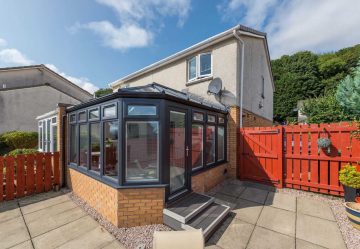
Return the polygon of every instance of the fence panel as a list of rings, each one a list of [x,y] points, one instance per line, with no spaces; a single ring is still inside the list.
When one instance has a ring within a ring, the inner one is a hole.
[[[239,170],[239,178],[258,181],[265,177],[273,183],[277,180],[280,184],[273,184],[277,187],[281,187],[283,182],[285,187],[339,196],[343,196],[343,188],[339,181],[338,173],[345,164],[350,163],[357,166],[360,172],[360,140],[353,137],[352,132],[358,129],[355,123],[343,123],[329,124],[293,125],[281,127],[276,127],[244,128],[240,129]],[[331,144],[329,148],[318,148],[318,138],[330,138]],[[282,168],[285,173],[277,177],[276,172],[281,172]],[[274,136],[274,130],[279,130],[279,136]],[[279,158],[276,156],[279,150]],[[280,148],[276,149],[278,145]]]
[[[55,185],[59,185],[60,181],[59,152],[52,153],[38,153],[35,155],[20,155],[16,157],[10,156],[0,157],[0,201],[6,200],[10,200],[33,194],[34,192],[39,193],[51,190]]]

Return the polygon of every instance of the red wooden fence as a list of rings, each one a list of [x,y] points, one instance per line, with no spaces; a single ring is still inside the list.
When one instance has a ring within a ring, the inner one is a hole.
[[[306,125],[299,125],[287,126],[246,128],[240,129],[239,158],[239,168],[238,175],[240,179],[253,180],[269,184],[278,187],[285,187],[340,196],[343,196],[343,188],[338,179],[339,170],[347,163],[357,166],[360,172],[360,141],[352,136],[351,132],[357,130],[356,123],[334,123],[336,124]],[[330,138],[331,142],[330,150],[318,148],[317,140],[322,137]],[[277,173],[278,178],[273,175],[277,172],[282,172],[282,177]],[[278,130],[278,136],[273,135],[275,130]],[[282,149],[276,150],[280,143]]]
[[[60,185],[59,151],[54,153],[38,153],[34,155],[19,155],[15,157],[11,156],[0,157],[0,201],[6,200],[10,200],[33,194],[34,193],[39,193],[49,191],[56,185]]]

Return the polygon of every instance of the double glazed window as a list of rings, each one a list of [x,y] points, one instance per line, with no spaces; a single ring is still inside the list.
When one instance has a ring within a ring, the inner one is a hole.
[[[187,77],[188,81],[192,81],[200,78],[207,77],[212,75],[212,54],[210,53],[203,53],[188,59],[187,64]]]
[[[208,114],[206,120],[204,118],[204,114],[199,112],[194,112],[192,122],[192,169],[195,170],[203,167],[207,165],[211,165],[217,162],[225,160],[225,118],[221,116],[217,116],[212,114]]]
[[[38,143],[38,147],[39,151],[44,152],[55,152],[58,150],[57,147],[57,118],[58,117],[54,116],[52,117],[46,118],[39,121],[38,126],[39,139]]]

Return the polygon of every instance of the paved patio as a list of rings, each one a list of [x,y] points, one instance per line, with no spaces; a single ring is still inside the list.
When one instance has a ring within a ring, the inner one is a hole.
[[[212,193],[219,203],[230,205],[233,209],[229,216],[217,231],[215,232],[207,243],[207,249],[257,248],[255,249],[268,248],[286,249],[295,248],[299,249],[334,248],[340,249],[346,247],[339,229],[331,209],[326,203],[306,198],[297,198],[291,195],[282,193],[275,193],[272,188],[257,184],[238,182],[233,182],[225,185],[217,191]]]
[[[55,248],[101,248],[108,249],[123,248],[111,234],[110,234],[73,202],[69,198],[69,197],[61,192],[50,192],[21,199],[17,201],[6,202],[0,203],[0,248],[28,249],[33,248],[40,249],[44,248],[48,249]]]

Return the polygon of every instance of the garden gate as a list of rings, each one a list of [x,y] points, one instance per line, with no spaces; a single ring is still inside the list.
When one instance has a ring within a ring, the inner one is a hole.
[[[339,171],[347,162],[357,166],[360,171],[360,141],[354,137],[353,132],[358,129],[355,123],[335,123],[333,124],[292,125],[286,126],[245,128],[240,129],[238,161],[238,178],[242,180],[249,180],[269,184],[279,188],[284,187],[341,196],[343,195],[343,188],[338,179]],[[332,144],[327,148],[319,149],[317,142],[319,138],[329,138]]]

